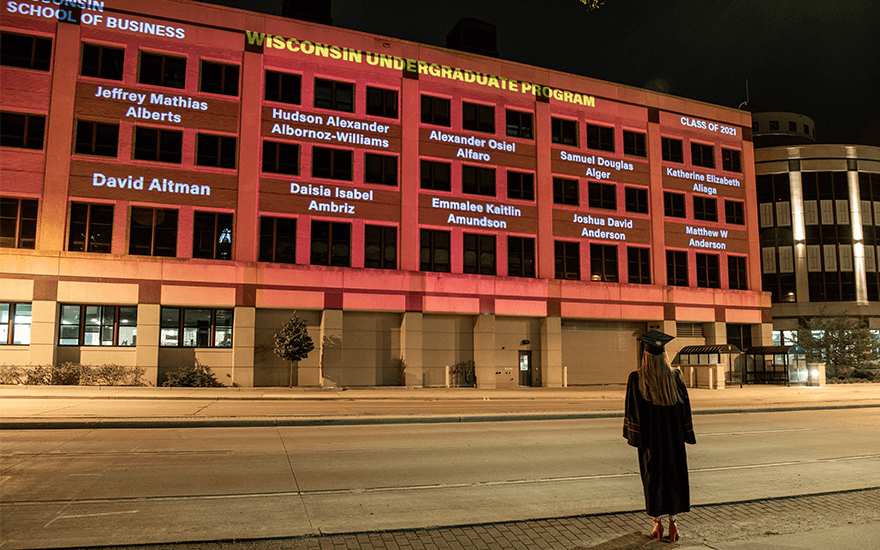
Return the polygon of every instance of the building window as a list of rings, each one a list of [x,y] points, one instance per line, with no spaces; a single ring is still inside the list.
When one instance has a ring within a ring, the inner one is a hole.
[[[312,150],[312,177],[332,179],[348,181],[352,181],[352,162],[353,152],[350,150],[330,149],[315,146]]]
[[[69,251],[96,253],[111,253],[114,205],[103,204],[71,203],[71,207],[68,246]]]
[[[738,256],[728,256],[729,280],[729,288],[737,290],[748,290],[747,274],[746,269],[746,258]]]
[[[727,224],[745,225],[744,210],[744,203],[739,201],[725,200],[725,219]]]
[[[367,86],[366,91],[367,97],[366,114],[370,115],[396,119],[398,116],[398,91]]]
[[[647,157],[646,140],[646,135],[642,133],[623,130],[623,138],[624,154],[630,156]]]
[[[723,170],[737,172],[742,172],[741,161],[741,152],[738,150],[734,150],[722,148],[722,164]]]
[[[396,156],[373,154],[375,153],[365,153],[365,168],[364,179],[365,183],[371,183],[392,186],[397,186],[397,169],[398,159]]]
[[[807,135],[810,135],[810,127],[808,124],[804,124],[803,127],[803,133]]]
[[[268,141],[263,141],[262,171],[268,173],[274,173],[290,175],[299,175],[299,147],[297,144]]]
[[[719,263],[719,255],[696,253],[696,263],[697,287],[704,288],[720,288]]]
[[[232,260],[233,215],[229,214],[210,212],[197,212],[194,215],[193,250],[193,258],[228,260]]]
[[[420,229],[420,270],[430,272],[450,272],[450,232],[440,230]]]
[[[559,241],[555,241],[554,245],[555,257],[555,278],[567,280],[580,280],[580,270],[579,243],[575,242]]]
[[[693,206],[694,210],[693,214],[695,220],[718,222],[717,207],[717,203],[716,199],[712,198],[697,196],[693,196]]]
[[[578,192],[579,184],[578,180],[554,177],[553,182],[554,203],[559,204],[577,206],[579,205],[579,194]]]
[[[667,274],[667,286],[688,286],[687,253],[683,251],[666,250]]]
[[[648,200],[648,193],[647,189],[632,187],[625,187],[625,195],[626,211],[629,212],[647,214],[649,213]]]
[[[155,161],[180,164],[182,160],[182,143],[183,131],[153,129],[153,128],[135,127],[134,159],[139,160]]]
[[[507,170],[507,198],[512,199],[534,201],[534,174],[530,173],[518,172]]]
[[[492,275],[496,275],[496,240],[494,235],[489,235],[471,234],[465,233],[463,236],[463,272],[473,274]]]
[[[5,248],[35,249],[35,243],[37,223],[38,204],[37,200],[11,198],[0,198],[0,247]]]
[[[556,118],[551,118],[551,134],[552,142],[555,143],[577,147],[578,145],[578,122],[573,120],[560,119]]]
[[[186,58],[173,56],[141,52],[140,59],[139,83],[181,89],[185,89],[186,73]]]
[[[233,327],[233,309],[206,309],[162,307],[160,313],[160,346],[167,347],[197,347],[201,348],[216,347],[232,347]]]
[[[43,149],[43,145],[45,129],[45,116],[40,115],[0,112],[0,146],[22,148],[39,150]]]
[[[314,102],[314,107],[319,108],[348,112],[354,112],[354,84],[350,83],[333,81],[317,78],[315,79]]]
[[[792,121],[789,121],[788,124],[788,128],[790,132],[796,132],[797,126],[796,122]]]
[[[64,346],[117,346],[132,347],[136,345],[137,335],[137,306],[68,305],[61,305],[58,344]]]
[[[614,128],[587,124],[587,145],[588,149],[592,149],[605,151],[613,153],[615,151],[614,134]]]
[[[198,133],[197,140],[197,150],[196,165],[214,167],[235,169],[236,165],[236,137],[215,135],[202,133]]]
[[[422,95],[421,98],[421,121],[422,123],[448,127],[451,126],[451,101],[448,99]]]
[[[122,80],[124,63],[124,49],[100,45],[83,44],[81,71],[81,76],[86,76],[111,80]]]
[[[440,191],[451,191],[451,163],[421,160],[420,167],[420,172],[421,188],[424,189]]]
[[[265,91],[264,96],[266,101],[274,101],[284,103],[297,105],[301,104],[301,75],[267,70],[265,72]]]
[[[650,259],[650,248],[627,247],[628,280],[629,284],[651,284]]]
[[[604,184],[596,182],[589,182],[588,186],[589,204],[590,208],[613,210],[617,210],[616,197],[616,185],[612,184]]]
[[[618,271],[617,246],[596,244],[590,244],[591,281],[618,282]]]
[[[397,228],[388,226],[365,225],[364,268],[390,269],[397,269]]]
[[[238,96],[239,82],[239,66],[230,64],[219,63],[207,61],[201,61],[201,92],[218,94],[230,96]]]
[[[464,193],[488,196],[496,196],[495,185],[495,168],[483,168],[474,166],[462,165],[462,192]]]
[[[262,216],[260,222],[259,261],[292,264],[296,264],[296,245],[297,235],[296,230],[297,222],[296,218],[277,218]]]
[[[30,340],[32,317],[32,305],[29,303],[0,303],[0,345],[26,345],[30,344]]]
[[[462,107],[462,111],[463,115],[462,124],[463,129],[491,133],[495,133],[494,107],[492,106],[463,102]]]
[[[715,168],[714,146],[693,142],[691,143],[692,161],[692,165],[708,168]]]
[[[682,140],[664,137],[661,139],[662,149],[662,160],[679,163],[683,163],[683,145]]]
[[[164,257],[176,257],[176,252],[178,225],[178,214],[176,210],[131,207],[131,222],[129,234],[129,254]]]
[[[506,112],[506,135],[512,137],[518,137],[528,139],[533,139],[532,120],[532,113],[516,111],[507,109]]]
[[[0,36],[0,65],[44,71],[49,71],[52,52],[52,39],[2,32]]]
[[[78,120],[77,122],[75,148],[75,153],[82,154],[110,157],[117,157],[118,143],[119,124],[114,124],[98,123],[98,122]]]
[[[677,193],[664,192],[664,212],[665,216],[671,217],[686,218],[685,203],[685,195]]]
[[[779,121],[774,120],[770,120],[772,121],[769,121],[769,130],[772,131],[779,131]]]
[[[508,236],[508,276],[517,277],[536,278],[535,257],[535,239],[533,238]]]
[[[311,228],[311,253],[310,264],[315,265],[349,267],[351,263],[351,223],[339,223],[313,220]]]

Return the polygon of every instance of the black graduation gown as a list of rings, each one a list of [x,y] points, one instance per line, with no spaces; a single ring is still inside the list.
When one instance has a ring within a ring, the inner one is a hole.
[[[685,443],[696,444],[687,390],[680,378],[677,382],[683,403],[672,406],[658,406],[644,399],[639,390],[639,376],[637,371],[629,375],[626,395],[623,434],[629,445],[637,447],[647,513],[652,517],[689,511],[689,484]]]

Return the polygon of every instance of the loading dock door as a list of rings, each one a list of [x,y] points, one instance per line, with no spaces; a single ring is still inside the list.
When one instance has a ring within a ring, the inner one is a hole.
[[[568,367],[568,385],[625,384],[630,373],[638,368],[638,347],[636,336],[646,331],[646,323],[636,323],[612,321],[601,321],[579,322],[570,321],[562,323],[562,345],[563,365]]]

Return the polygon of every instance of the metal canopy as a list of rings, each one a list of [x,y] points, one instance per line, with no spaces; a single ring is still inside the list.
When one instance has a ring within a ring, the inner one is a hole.
[[[751,347],[745,351],[745,355],[780,355],[792,353],[805,353],[805,349],[796,345],[794,346],[763,346]]]
[[[720,344],[718,345],[699,345],[687,346],[681,349],[679,353],[683,355],[711,354],[720,353],[725,353],[729,354],[734,353],[741,353],[741,350],[737,347],[731,344]]]

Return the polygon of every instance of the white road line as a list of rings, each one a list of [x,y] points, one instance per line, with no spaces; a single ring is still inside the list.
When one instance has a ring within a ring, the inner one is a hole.
[[[129,510],[131,511],[112,512],[92,514],[86,514],[74,515],[60,516],[55,518],[45,525],[44,528],[48,527],[50,525],[54,522],[58,520],[65,519],[70,519],[90,517],[97,517],[115,515],[128,514],[139,513],[139,510]]]

